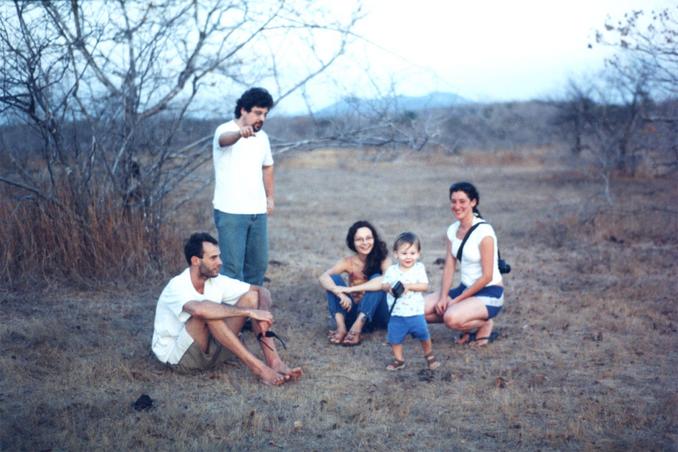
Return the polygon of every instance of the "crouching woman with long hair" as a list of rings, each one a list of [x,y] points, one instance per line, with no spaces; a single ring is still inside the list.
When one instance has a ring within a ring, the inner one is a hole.
[[[450,208],[456,221],[447,229],[447,249],[440,292],[427,295],[425,313],[427,321],[431,323],[443,322],[448,328],[463,332],[456,343],[465,344],[473,341],[476,345],[483,346],[494,339],[493,330],[493,319],[503,307],[504,297],[503,281],[498,265],[498,249],[497,238],[491,225],[483,220],[478,210],[479,200],[479,193],[471,183],[461,182],[452,185],[449,190]],[[460,264],[457,260],[457,253],[468,231],[478,223],[481,223],[472,231],[463,247]],[[455,268],[460,267],[461,283],[458,287],[451,289]]]

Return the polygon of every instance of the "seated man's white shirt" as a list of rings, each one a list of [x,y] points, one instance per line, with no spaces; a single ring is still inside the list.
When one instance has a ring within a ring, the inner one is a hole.
[[[211,301],[234,305],[242,295],[250,289],[250,284],[230,278],[221,274],[214,278],[209,279],[205,282],[204,295],[197,292],[191,281],[189,268],[172,279],[164,289],[159,298],[156,310],[152,343],[152,351],[162,363],[177,364],[193,342],[192,337],[185,332],[184,326],[190,315],[182,309],[188,301]]]

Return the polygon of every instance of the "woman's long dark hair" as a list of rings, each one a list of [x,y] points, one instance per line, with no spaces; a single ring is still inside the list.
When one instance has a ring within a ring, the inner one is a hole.
[[[374,239],[374,244],[370,253],[368,254],[363,272],[366,279],[377,273],[381,273],[381,264],[388,255],[388,250],[385,242],[381,240],[377,231],[373,225],[367,221],[363,220],[360,220],[351,225],[347,233],[346,240],[346,244],[349,249],[357,253],[354,242],[357,230],[364,227],[370,229]]]
[[[479,194],[475,186],[469,182],[459,182],[451,185],[449,189],[449,198],[451,199],[452,194],[455,192],[464,192],[468,197],[470,201],[476,200],[476,204],[473,208],[473,211],[476,216],[480,218],[483,218],[478,209],[480,203],[480,199]]]

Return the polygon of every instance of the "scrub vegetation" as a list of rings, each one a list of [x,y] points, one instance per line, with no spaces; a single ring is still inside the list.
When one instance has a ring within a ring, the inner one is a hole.
[[[511,150],[443,152],[325,149],[285,154],[278,159],[278,208],[271,220],[271,260],[267,284],[275,300],[276,331],[287,340],[286,362],[304,367],[304,380],[273,389],[259,384],[242,364],[228,363],[211,372],[180,376],[162,367],[149,352],[155,302],[167,278],[184,266],[178,239],[197,229],[212,230],[209,186],[180,217],[173,240],[163,241],[170,265],[131,288],[101,281],[98,289],[77,290],[51,285],[37,291],[2,290],[2,309],[9,317],[0,329],[0,417],[0,446],[3,450],[90,449],[248,450],[431,449],[672,449],[678,434],[676,420],[677,316],[674,300],[678,287],[674,277],[678,260],[677,218],[672,202],[678,194],[673,177],[615,179],[611,189],[622,202],[611,206],[604,201],[598,179],[564,165],[556,148],[542,147]],[[345,251],[342,237],[354,219],[371,219],[388,242],[405,229],[415,231],[422,239],[423,258],[434,288],[439,284],[446,226],[452,221],[446,193],[449,183],[463,179],[474,181],[481,193],[481,210],[497,231],[503,253],[514,269],[506,278],[506,308],[495,321],[500,338],[481,351],[453,344],[453,333],[440,325],[430,327],[441,369],[428,372],[414,341],[406,343],[407,368],[395,373],[383,370],[391,356],[382,331],[370,333],[358,348],[333,347],[326,339],[326,303],[316,277]],[[132,405],[144,393],[152,398],[152,409],[137,411]],[[205,179],[212,175],[209,163],[198,170]],[[257,347],[251,332],[243,333],[248,346]],[[413,188],[403,193],[398,188],[404,184]]]

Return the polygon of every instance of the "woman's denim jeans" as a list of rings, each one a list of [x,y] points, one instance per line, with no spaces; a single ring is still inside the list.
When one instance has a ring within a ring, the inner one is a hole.
[[[350,294],[346,294],[351,298],[352,302],[351,310],[348,311],[342,307],[337,296],[332,291],[326,291],[329,313],[332,321],[335,317],[335,314],[340,313],[344,316],[347,328],[353,324],[359,313],[363,313],[367,318],[367,320],[364,331],[369,331],[374,328],[379,327],[383,328],[387,326],[388,322],[389,312],[386,300],[386,293],[380,290],[378,291],[366,291],[358,304],[354,302]],[[348,286],[340,275],[331,275],[332,279],[337,286]],[[381,276],[381,274],[373,274],[370,279]]]

